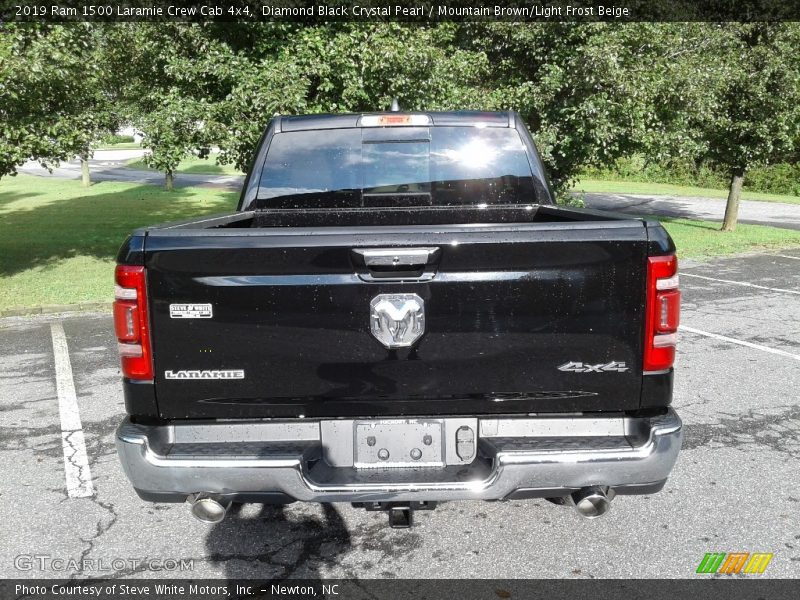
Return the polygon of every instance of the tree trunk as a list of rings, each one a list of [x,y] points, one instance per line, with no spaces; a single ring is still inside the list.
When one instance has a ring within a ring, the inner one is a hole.
[[[81,161],[81,178],[83,187],[89,187],[91,184],[89,164],[88,159],[88,155],[83,155],[80,157]]]
[[[165,171],[165,187],[166,191],[173,191],[174,183],[174,176],[172,171]]]
[[[745,172],[745,168],[735,168],[732,173],[731,180],[724,218],[722,227],[722,231],[731,232],[735,230],[738,218],[739,203]]]

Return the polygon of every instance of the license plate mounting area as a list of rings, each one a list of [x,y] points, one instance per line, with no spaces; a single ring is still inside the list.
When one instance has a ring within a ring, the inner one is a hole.
[[[358,469],[381,468],[444,467],[443,430],[443,419],[392,419],[390,420],[363,420],[354,422],[354,466]]]

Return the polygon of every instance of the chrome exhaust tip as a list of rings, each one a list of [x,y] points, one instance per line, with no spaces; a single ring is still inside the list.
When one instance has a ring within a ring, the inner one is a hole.
[[[614,496],[614,492],[608,488],[595,486],[583,488],[571,495],[576,511],[583,517],[589,519],[597,518],[607,513],[610,509],[612,500]]]
[[[201,494],[196,494],[186,498],[190,503],[190,509],[193,516],[200,521],[205,523],[214,524],[223,521],[231,504],[231,500],[219,499]]]

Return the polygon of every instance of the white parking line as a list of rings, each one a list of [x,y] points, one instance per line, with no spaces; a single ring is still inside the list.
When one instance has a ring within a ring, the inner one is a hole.
[[[714,278],[688,273],[682,271],[680,275],[681,278],[686,277],[692,277],[707,280],[743,286],[772,291],[800,295],[800,290],[792,290],[779,288],[775,288],[744,282]]]
[[[94,492],[77,400],[66,338],[62,323],[51,323],[51,332],[55,363],[55,371],[62,436],[62,441],[67,492],[70,497],[91,497]]]
[[[722,335],[704,331],[683,325],[680,325],[679,330],[708,337],[735,344],[778,355],[783,356],[800,361],[800,355],[794,354],[781,350],[746,341],[728,337]]]

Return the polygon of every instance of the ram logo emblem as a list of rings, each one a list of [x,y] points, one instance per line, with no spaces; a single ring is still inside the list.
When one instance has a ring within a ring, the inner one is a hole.
[[[416,294],[380,294],[371,301],[371,310],[370,323],[372,335],[388,349],[410,347],[421,337],[425,330],[424,300]]]

